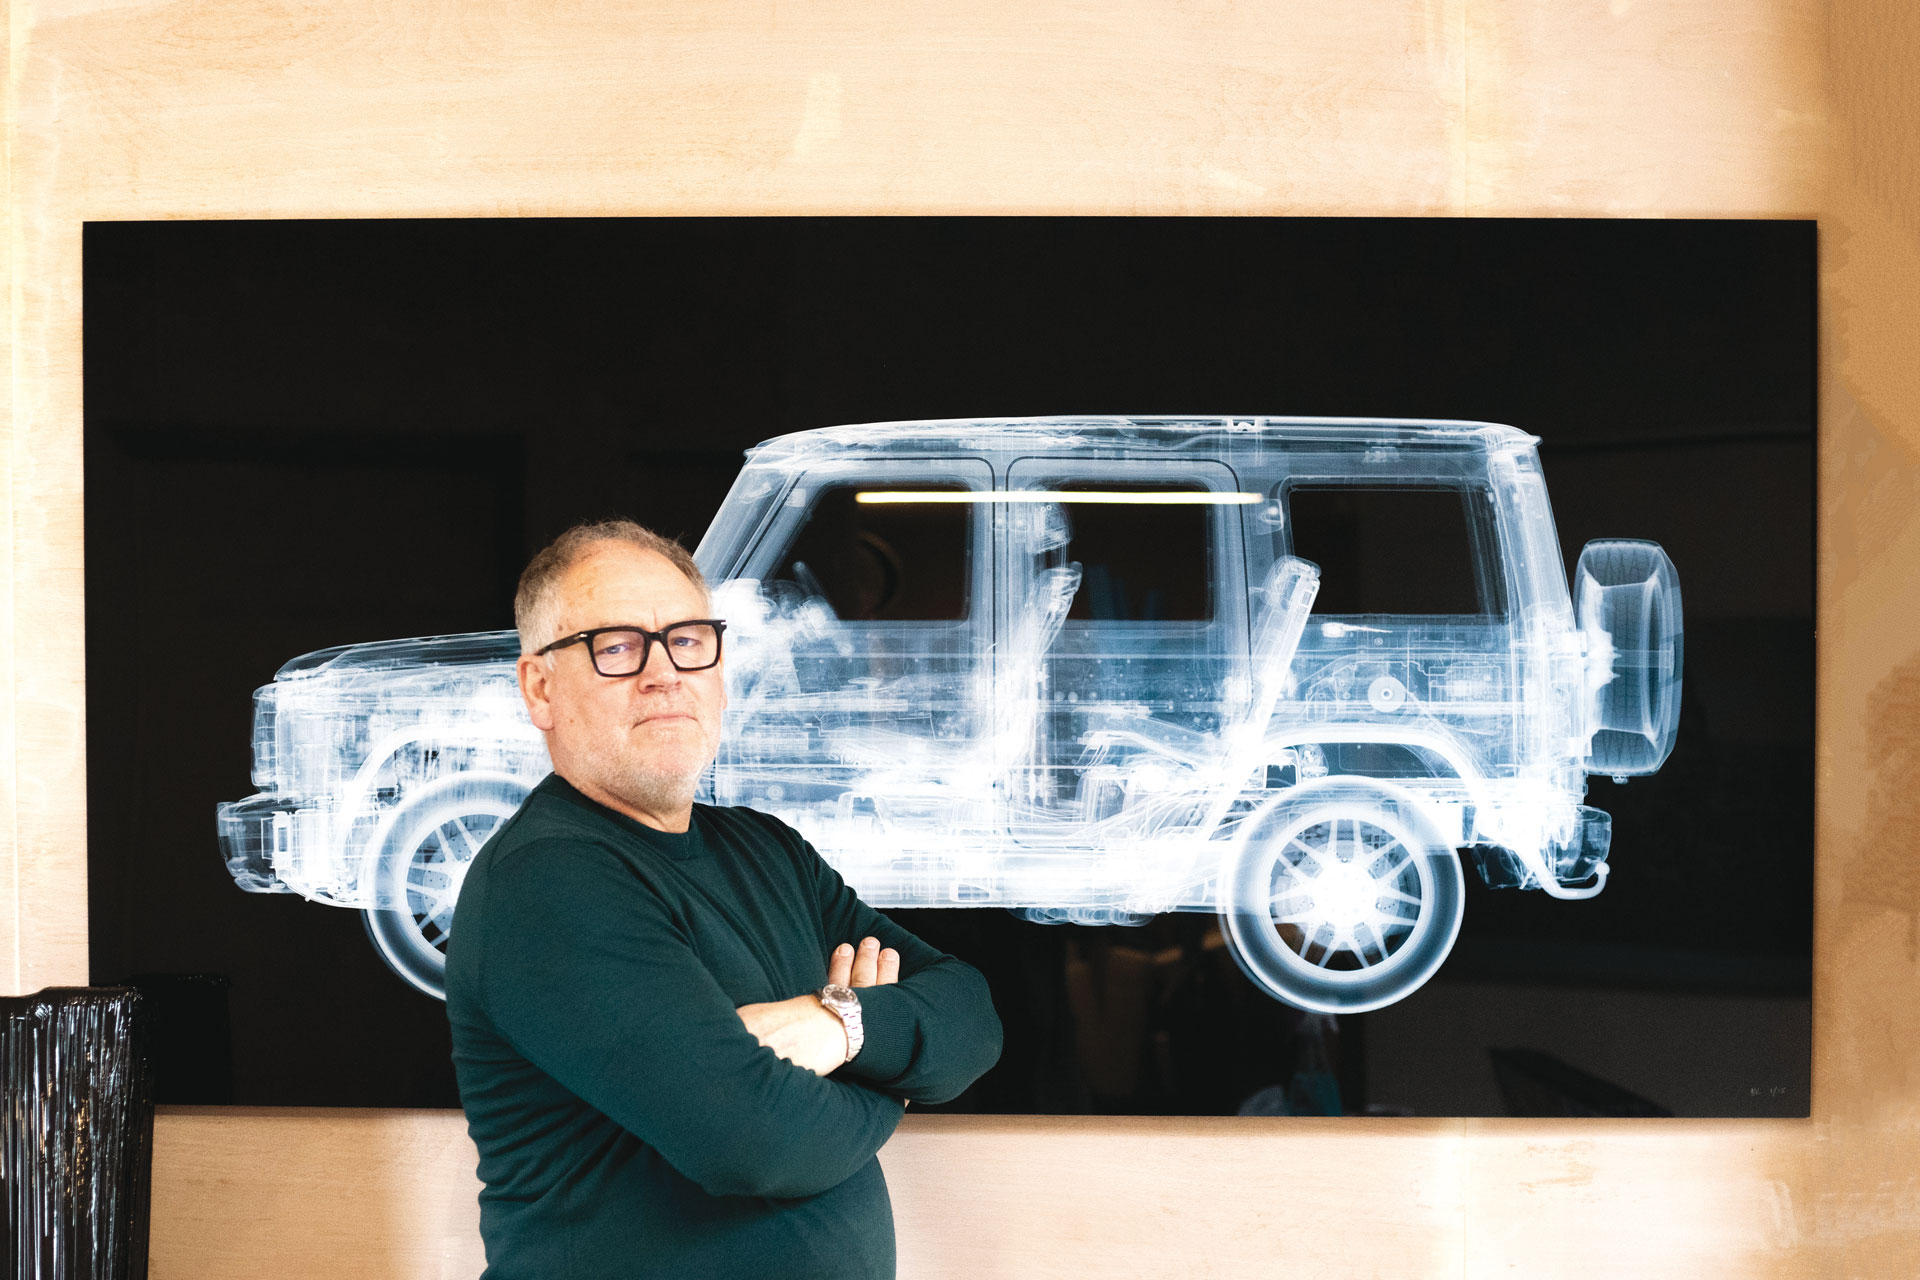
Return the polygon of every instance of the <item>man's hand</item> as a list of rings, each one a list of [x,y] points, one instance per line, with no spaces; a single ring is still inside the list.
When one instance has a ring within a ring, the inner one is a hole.
[[[847,1042],[844,1023],[811,993],[782,1001],[747,1004],[736,1009],[748,1031],[779,1056],[824,1077],[846,1062]],[[828,981],[856,988],[897,982],[900,956],[892,948],[881,948],[877,938],[867,937],[857,949],[844,943],[829,958]]]
[[[866,986],[891,984],[898,980],[899,955],[893,948],[881,948],[878,938],[870,936],[862,940],[857,952],[850,944],[841,944],[830,957],[828,981],[855,988]]]

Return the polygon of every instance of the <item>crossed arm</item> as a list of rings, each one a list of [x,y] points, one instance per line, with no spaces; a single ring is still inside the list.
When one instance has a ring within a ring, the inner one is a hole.
[[[522,850],[486,887],[498,908],[475,917],[485,931],[468,944],[483,947],[480,978],[487,1017],[515,1051],[573,1096],[643,1142],[710,1195],[809,1196],[833,1188],[865,1166],[891,1135],[903,1111],[901,1099],[843,1078],[824,1078],[769,1053],[745,1028],[733,1002],[701,960],[661,901],[613,858],[584,845],[557,841]]]
[[[999,1059],[1003,1032],[984,978],[975,968],[933,947],[864,902],[800,834],[769,816],[761,815],[794,858],[800,882],[810,887],[826,938],[864,939],[858,952],[843,942],[829,959],[829,974],[848,973],[847,984],[858,989],[866,1042],[857,1057],[835,1068],[845,1055],[844,1031],[812,994],[779,1004],[796,1006],[790,1014],[742,1013],[743,1021],[752,1016],[758,1036],[763,1018],[815,1024],[790,1035],[818,1058],[781,1055],[798,1064],[819,1060],[838,1079],[867,1085],[903,1099],[935,1103],[953,1099]]]
[[[572,842],[556,841],[523,851],[489,886],[506,908],[488,918],[482,979],[491,1020],[518,1052],[573,1094],[649,1145],[710,1194],[800,1196],[827,1190],[860,1169],[891,1135],[907,1098],[939,1102],[956,1095],[998,1058],[1002,1033],[983,980],[973,968],[934,949],[866,906],[807,845],[827,936],[874,938],[869,951],[830,957],[829,976],[865,977],[869,953],[874,983],[861,989],[866,1045],[853,1062],[845,1062],[845,1030],[812,994],[736,1009],[657,898],[615,861]],[[881,983],[883,962],[895,980]]]
[[[844,1023],[812,993],[782,1001],[746,1004],[736,1010],[747,1030],[780,1057],[823,1077],[845,1064],[848,1042]],[[881,947],[878,939],[868,935],[857,948],[842,942],[829,959],[827,981],[858,989],[897,982],[900,960],[897,950]]]

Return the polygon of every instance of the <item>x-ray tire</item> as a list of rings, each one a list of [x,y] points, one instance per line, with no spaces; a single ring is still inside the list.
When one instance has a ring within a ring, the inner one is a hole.
[[[459,775],[441,780],[406,800],[386,817],[369,847],[374,901],[386,904],[363,910],[363,923],[378,955],[400,977],[430,997],[445,999],[445,950],[458,893],[468,865],[488,836],[520,806],[530,789],[523,780],[507,775]]]
[[[1250,979],[1280,1001],[1308,1011],[1333,1014],[1366,1012],[1393,1004],[1417,990],[1441,967],[1458,936],[1464,905],[1464,877],[1457,851],[1443,837],[1419,800],[1400,788],[1373,780],[1335,777],[1309,783],[1268,801],[1242,824],[1222,863],[1217,900],[1222,927],[1236,961]],[[1340,869],[1324,882],[1325,903],[1314,902],[1315,887],[1333,866]],[[1344,909],[1328,907],[1337,898]]]
[[[1591,649],[1612,653],[1603,683],[1595,692],[1584,771],[1598,775],[1633,776],[1655,773],[1669,756],[1677,735],[1682,684],[1684,638],[1681,595],[1674,563],[1659,544],[1644,540],[1613,539],[1589,541],[1579,557],[1573,588],[1577,624],[1588,636]]]

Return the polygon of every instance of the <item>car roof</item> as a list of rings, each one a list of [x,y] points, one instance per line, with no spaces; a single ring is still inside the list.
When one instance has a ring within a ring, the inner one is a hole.
[[[1455,444],[1465,447],[1536,445],[1539,438],[1509,425],[1471,420],[1311,417],[1260,415],[1063,415],[1038,417],[990,417],[891,421],[823,427],[772,437],[747,452],[751,461],[771,462],[796,454],[830,451],[897,451],[926,449],[959,452],[1000,452],[1011,448],[1074,449],[1107,447],[1148,452],[1174,452],[1292,446],[1313,442],[1363,444]]]
[[[1451,445],[1463,448],[1533,447],[1540,439],[1510,425],[1470,420],[1209,415],[1059,415],[1055,416],[928,419],[841,425],[800,431],[767,439],[747,452],[748,466],[782,466],[797,458],[816,459],[823,453],[1001,453],[1030,450],[1213,455],[1286,448],[1313,443],[1361,445]],[[517,632],[505,630],[341,645],[298,656],[279,669],[276,681],[314,677],[326,672],[336,678],[410,671],[422,668],[511,663],[520,650]]]

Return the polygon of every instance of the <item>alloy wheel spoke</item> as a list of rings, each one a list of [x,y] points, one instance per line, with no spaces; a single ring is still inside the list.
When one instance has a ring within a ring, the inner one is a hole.
[[[1350,937],[1353,943],[1352,949],[1362,968],[1372,967],[1373,962],[1367,957],[1368,942],[1363,939],[1360,931],[1365,926],[1356,926],[1350,933]],[[1386,959],[1383,947],[1381,952],[1382,960]]]
[[[1399,848],[1404,856],[1393,859],[1391,863],[1376,873],[1372,873],[1372,879],[1383,880],[1394,877],[1404,870],[1411,860],[1412,854],[1400,839],[1396,838],[1374,851],[1374,863],[1384,856],[1391,850]]]
[[[455,817],[452,821],[452,825],[456,827],[465,845],[468,859],[477,853],[481,843],[476,841],[471,831],[466,825],[465,820],[460,817]]]
[[[453,903],[443,889],[420,889],[415,891],[415,896],[420,899],[421,905],[413,909],[417,920],[423,917],[430,920],[437,918],[451,910]]]
[[[1313,878],[1304,868],[1308,865],[1312,865],[1315,874],[1324,869],[1324,851],[1313,849],[1297,836],[1288,841],[1282,848],[1278,859],[1290,874],[1298,875],[1304,878]],[[1293,850],[1298,850],[1300,857],[1288,858],[1288,853]]]

